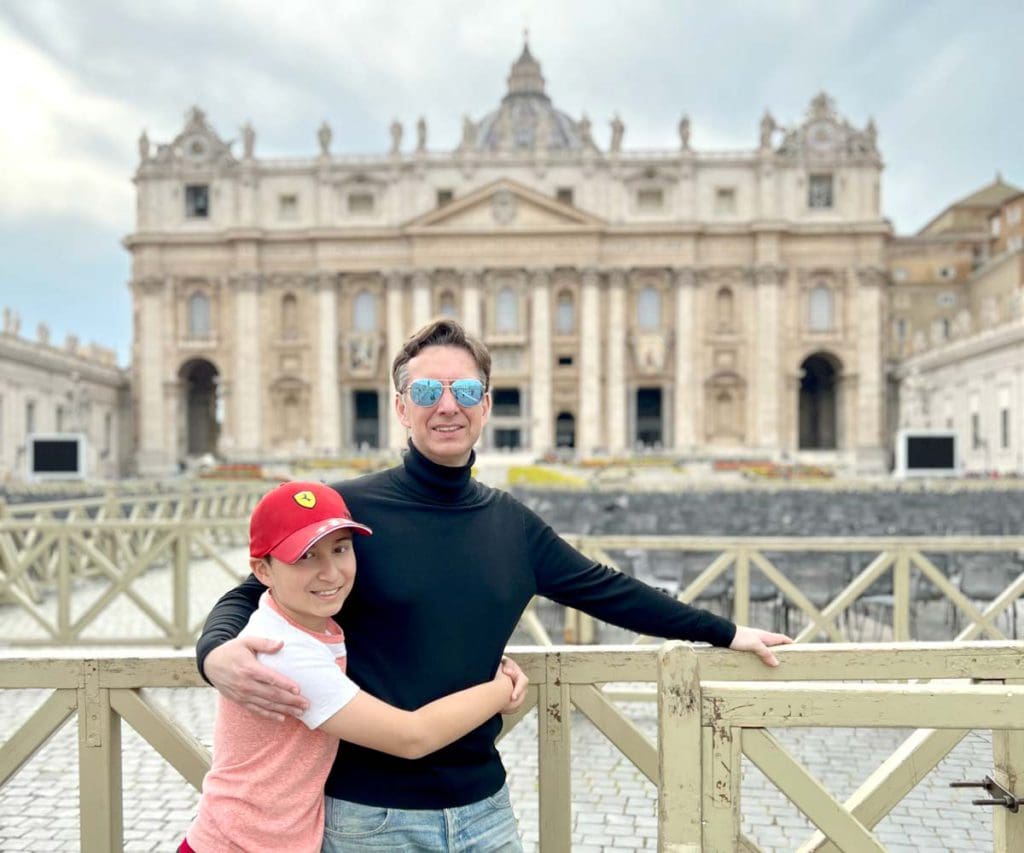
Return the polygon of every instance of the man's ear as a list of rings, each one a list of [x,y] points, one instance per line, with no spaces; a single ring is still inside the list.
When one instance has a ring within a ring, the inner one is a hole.
[[[401,424],[407,429],[411,428],[407,413],[407,404],[405,400],[405,396],[401,393],[396,393],[395,398],[395,412]]]
[[[250,557],[250,566],[251,570],[258,580],[266,586],[270,586],[270,578],[269,567],[265,558],[260,558]]]

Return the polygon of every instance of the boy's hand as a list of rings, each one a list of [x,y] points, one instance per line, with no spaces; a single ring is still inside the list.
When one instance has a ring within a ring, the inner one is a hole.
[[[793,639],[786,635],[744,626],[737,626],[736,634],[729,648],[733,650],[755,652],[765,664],[772,667],[778,666],[779,661],[769,647],[778,645],[794,643]]]
[[[262,717],[279,721],[287,716],[299,716],[310,704],[299,692],[298,686],[285,676],[259,663],[255,653],[276,653],[283,645],[282,641],[251,637],[231,639],[208,653],[204,663],[204,671],[207,678],[222,695]]]
[[[507,656],[503,656],[499,671],[512,680],[512,690],[509,702],[501,711],[502,714],[511,714],[520,708],[525,699],[526,689],[529,683],[528,678],[516,662]]]

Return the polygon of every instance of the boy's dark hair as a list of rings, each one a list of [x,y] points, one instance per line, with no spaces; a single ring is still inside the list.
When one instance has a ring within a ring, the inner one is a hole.
[[[477,366],[480,380],[483,382],[485,390],[489,388],[489,381],[491,366],[491,355],[482,341],[467,332],[461,324],[451,318],[442,318],[433,321],[415,332],[405,343],[395,358],[392,365],[392,376],[397,393],[403,393],[408,383],[408,362],[428,346],[455,346],[466,350],[473,358]]]

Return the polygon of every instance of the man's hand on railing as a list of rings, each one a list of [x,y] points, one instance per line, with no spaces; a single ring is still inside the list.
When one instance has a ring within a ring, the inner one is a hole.
[[[738,625],[735,636],[729,648],[738,651],[748,651],[757,654],[766,665],[774,667],[780,663],[769,647],[773,646],[793,643],[793,639],[783,634],[775,633],[745,626]],[[207,664],[207,673],[209,670],[209,664]]]
[[[206,677],[222,695],[262,717],[282,721],[285,715],[299,716],[310,704],[299,692],[299,688],[291,679],[257,662],[256,653],[276,653],[283,645],[282,641],[251,637],[241,637],[226,642],[208,653],[203,667]]]

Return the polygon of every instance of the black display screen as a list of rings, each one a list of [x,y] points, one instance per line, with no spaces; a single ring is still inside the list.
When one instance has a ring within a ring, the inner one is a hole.
[[[941,436],[907,435],[906,439],[907,461],[906,470],[925,469],[941,470],[955,468],[955,441],[953,436]]]
[[[33,456],[33,473],[64,473],[75,474],[79,472],[79,441],[74,439],[36,439],[33,443],[34,447]]]

